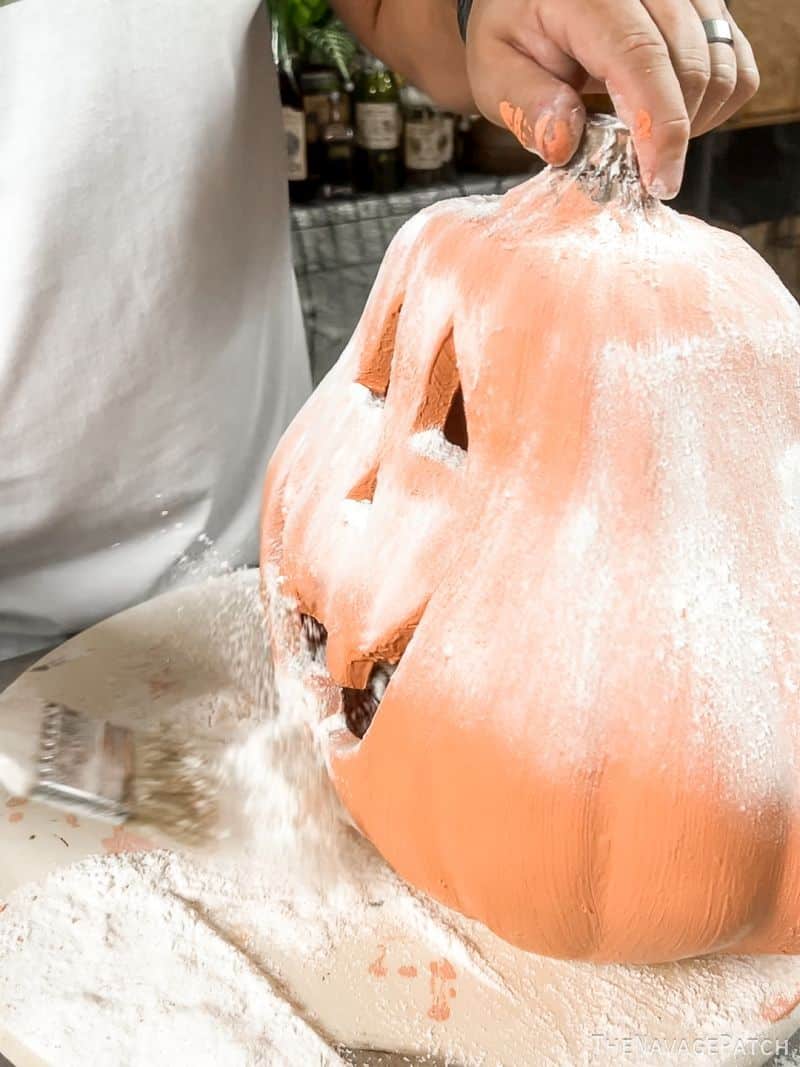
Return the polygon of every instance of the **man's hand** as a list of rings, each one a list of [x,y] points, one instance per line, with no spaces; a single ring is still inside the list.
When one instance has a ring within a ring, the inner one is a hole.
[[[580,91],[606,88],[621,118],[632,129],[645,184],[654,195],[670,200],[679,191],[689,138],[723,123],[756,92],[760,80],[751,47],[724,7],[723,0],[473,0],[465,51],[456,27],[455,0],[334,0],[334,5],[367,47],[445,106],[468,110],[470,93],[478,109],[492,121],[506,124],[527,147],[555,165],[566,163],[578,147],[586,118]],[[731,25],[735,45],[708,43],[702,22],[712,18],[725,18]]]
[[[476,103],[485,116],[510,126],[523,143],[551,163],[564,164],[578,147],[586,116],[579,94],[591,80],[605,86],[620,117],[632,130],[645,183],[653,194],[667,200],[675,196],[680,188],[689,138],[723,123],[756,92],[760,80],[752,49],[719,0],[474,0],[467,33],[467,70]],[[712,18],[725,18],[731,25],[735,45],[708,43],[702,22]]]

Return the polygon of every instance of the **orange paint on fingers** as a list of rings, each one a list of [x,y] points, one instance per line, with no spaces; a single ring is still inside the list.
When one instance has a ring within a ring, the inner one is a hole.
[[[557,118],[548,112],[539,117],[535,129],[535,139],[537,151],[545,161],[554,166],[561,166],[568,162],[574,151],[574,137],[568,123],[563,119]]]
[[[532,128],[523,109],[504,100],[500,105],[500,113],[504,123],[527,151],[534,151],[550,165],[561,166],[568,162],[574,153],[577,134],[568,121],[555,115],[551,110],[542,113]]]
[[[528,151],[538,151],[535,141],[535,136],[522,108],[514,105],[507,101],[502,101],[499,106],[501,118],[507,127]]]
[[[636,119],[636,136],[643,141],[649,141],[652,137],[652,130],[653,126],[651,113],[644,109],[640,109],[637,114]]]

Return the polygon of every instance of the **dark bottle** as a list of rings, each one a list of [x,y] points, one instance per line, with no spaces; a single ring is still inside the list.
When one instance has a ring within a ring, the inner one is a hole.
[[[451,182],[457,178],[456,152],[456,116],[450,112],[440,112],[441,134],[440,138],[441,152],[441,180]]]
[[[336,91],[331,93],[328,103],[328,121],[322,132],[323,157],[322,170],[322,191],[324,196],[329,197],[351,196],[354,192],[354,131],[349,121],[349,108],[347,100],[340,92]]]
[[[470,164],[470,133],[473,120],[473,116],[461,114],[458,118],[456,125],[454,153],[454,164],[457,172],[463,172],[469,170]]]
[[[309,165],[308,138],[308,124],[295,72],[295,65],[286,40],[280,32],[276,19],[273,25],[273,52],[278,71],[282,118],[286,144],[289,193],[291,202],[301,203],[309,201],[316,195],[319,183],[319,176]]]
[[[403,158],[407,186],[426,186],[434,184],[441,179],[443,143],[443,132],[440,114],[427,96],[412,86],[407,86],[402,91],[404,126],[403,144],[404,150]]]
[[[321,132],[329,121],[330,100],[333,93],[337,92],[341,93],[342,88],[340,76],[336,69],[319,64],[304,64],[299,76],[299,84],[306,113],[316,115],[318,128]]]
[[[340,92],[341,86],[339,74],[334,68],[318,64],[307,64],[300,70],[299,83],[307,125],[307,147],[310,173],[318,178],[320,183],[324,186],[325,148],[323,142],[323,132],[330,119],[330,102],[332,94]]]
[[[399,189],[402,179],[402,170],[400,141],[401,125],[398,86],[394,76],[383,63],[371,56],[366,56],[357,80],[355,93],[356,147],[354,163],[357,188],[365,191],[389,193]]]

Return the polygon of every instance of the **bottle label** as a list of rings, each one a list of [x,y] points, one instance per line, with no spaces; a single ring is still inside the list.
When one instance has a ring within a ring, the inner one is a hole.
[[[393,149],[398,147],[400,131],[399,110],[397,103],[378,103],[356,102],[356,119],[358,142],[363,148],[379,150]]]
[[[304,112],[290,107],[282,107],[283,124],[286,138],[288,165],[288,177],[290,181],[299,181],[306,180],[308,176],[306,145],[306,128]]]
[[[454,142],[455,120],[453,116],[444,114],[441,118],[441,164],[448,165],[452,162],[454,155]]]
[[[317,139],[321,130],[327,125],[330,119],[330,97],[326,94],[311,94],[303,96],[303,104],[306,115],[315,115],[316,121],[308,131],[308,140],[312,141]]]
[[[419,121],[410,121],[406,123],[405,132],[405,165],[412,170],[436,170],[441,166],[444,136],[441,124],[437,118],[432,118]]]

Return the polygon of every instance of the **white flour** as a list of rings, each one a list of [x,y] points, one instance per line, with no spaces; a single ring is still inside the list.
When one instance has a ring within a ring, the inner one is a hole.
[[[652,1048],[624,1061],[596,1051],[595,1033],[610,1041],[641,1033],[651,1042],[687,1034],[707,1041],[724,1034],[754,1039],[770,1032],[763,1006],[791,1002],[798,990],[798,965],[792,960],[711,959],[647,968],[579,965],[531,956],[506,946],[480,926],[442,908],[407,889],[343,819],[321,763],[313,703],[294,680],[281,680],[282,709],[274,711],[268,672],[263,672],[261,613],[255,586],[234,576],[226,579],[212,619],[192,619],[187,629],[205,656],[220,654],[239,681],[240,700],[221,688],[210,718],[236,735],[246,718],[246,737],[229,750],[221,765],[227,788],[221,815],[230,836],[206,855],[182,856],[165,851],[91,858],[14,893],[0,919],[0,1025],[55,1067],[283,1067],[343,1064],[337,1049],[342,1044],[430,1053],[462,1067],[572,1067],[585,1064],[751,1064],[765,1057],[750,1054],[674,1057]]]
[[[58,873],[37,889],[19,894],[2,935],[4,1022],[33,1049],[57,1064],[129,1065],[205,1064],[229,1067],[288,1064],[334,1064],[342,1061],[275,989],[273,980],[179,891],[176,881],[202,898],[208,885],[200,871],[163,852],[89,860]]]

